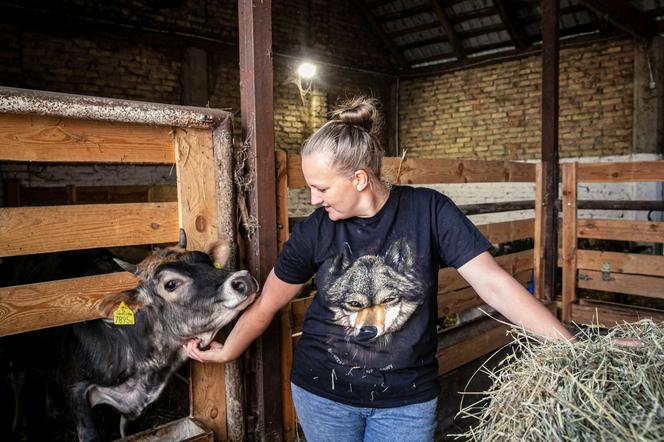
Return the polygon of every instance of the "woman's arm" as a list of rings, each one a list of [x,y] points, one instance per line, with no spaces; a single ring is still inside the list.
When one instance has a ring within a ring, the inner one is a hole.
[[[513,323],[537,334],[554,338],[574,339],[571,334],[557,318],[533,296],[516,280],[499,266],[489,252],[484,252],[466,263],[457,270],[461,275],[475,290],[484,301],[503,315]]]
[[[231,331],[224,344],[212,341],[208,350],[202,350],[198,348],[198,339],[190,341],[184,346],[189,357],[202,362],[216,362],[223,363],[231,361],[239,357],[258,336],[264,332],[278,311],[295,297],[302,287],[302,284],[289,284],[279,279],[272,270],[268,276],[261,294],[256,300],[241,316]]]

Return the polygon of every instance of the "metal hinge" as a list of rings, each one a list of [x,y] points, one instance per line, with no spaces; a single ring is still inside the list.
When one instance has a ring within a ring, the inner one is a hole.
[[[615,279],[611,277],[611,270],[610,263],[606,262],[604,262],[601,269],[602,273],[602,280],[605,281],[611,281]]]

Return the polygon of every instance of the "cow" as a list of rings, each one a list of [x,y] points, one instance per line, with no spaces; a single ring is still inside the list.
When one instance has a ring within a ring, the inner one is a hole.
[[[58,340],[57,383],[62,389],[66,403],[74,419],[80,442],[102,440],[93,418],[92,408],[100,404],[108,404],[120,413],[120,435],[125,438],[127,424],[141,415],[146,408],[158,398],[171,377],[187,359],[183,344],[195,337],[200,338],[200,347],[206,347],[222,327],[231,321],[254,300],[259,286],[247,271],[231,272],[223,268],[229,254],[228,245],[218,242],[206,253],[175,248],[156,250],[137,265],[115,260],[123,269],[134,274],[138,280],[138,286],[132,291],[106,297],[99,305],[103,318],[60,328]],[[122,302],[125,313],[129,307],[133,315],[133,325],[118,325],[113,317]]]

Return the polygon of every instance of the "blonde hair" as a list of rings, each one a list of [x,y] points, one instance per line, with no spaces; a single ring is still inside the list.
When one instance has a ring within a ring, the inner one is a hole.
[[[357,97],[337,108],[332,114],[332,119],[315,132],[304,144],[300,151],[301,156],[310,155],[316,153],[325,153],[329,155],[332,162],[331,166],[343,174],[347,174],[350,178],[358,169],[366,170],[372,182],[380,180],[382,160],[384,155],[384,150],[376,134],[381,122],[378,110],[379,105],[377,100],[364,97]]]

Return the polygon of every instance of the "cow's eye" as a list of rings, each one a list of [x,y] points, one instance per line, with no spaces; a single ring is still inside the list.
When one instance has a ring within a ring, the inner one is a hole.
[[[175,289],[181,285],[181,281],[177,279],[173,279],[175,280],[170,280],[165,283],[164,286],[165,289],[170,292],[174,291]]]

